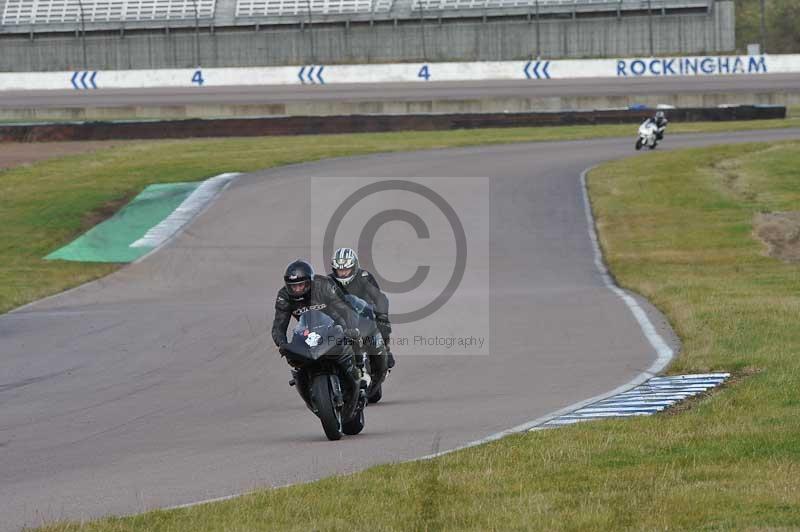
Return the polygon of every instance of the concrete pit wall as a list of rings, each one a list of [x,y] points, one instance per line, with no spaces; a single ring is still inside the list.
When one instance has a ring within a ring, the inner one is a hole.
[[[537,52],[537,23],[524,18],[427,20],[421,28],[419,21],[410,20],[328,25],[286,26],[219,28],[212,32],[204,28],[199,37],[200,63],[203,67],[240,67],[282,65],[403,62],[408,61],[467,61],[516,60],[535,56]],[[135,32],[88,33],[86,37],[86,61],[84,65],[82,39],[76,34],[0,34],[0,71],[23,72],[39,71],[186,68],[197,67],[194,30],[142,30]],[[626,15],[621,17],[584,17],[541,20],[538,26],[541,33],[539,41],[540,56],[548,58],[612,57],[650,56],[649,18],[645,15]],[[735,48],[734,10],[733,1],[720,1],[708,10],[653,16],[653,50],[655,55],[712,54],[728,52]]]

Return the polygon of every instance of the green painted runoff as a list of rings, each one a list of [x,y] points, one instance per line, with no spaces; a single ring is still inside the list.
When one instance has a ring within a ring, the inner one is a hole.
[[[61,260],[85,262],[126,263],[136,260],[151,251],[153,247],[129,247],[149,230],[170,215],[200,184],[199,182],[185,183],[155,184],[147,187],[122,209],[109,219],[97,225],[69,244],[46,256],[46,260]]]

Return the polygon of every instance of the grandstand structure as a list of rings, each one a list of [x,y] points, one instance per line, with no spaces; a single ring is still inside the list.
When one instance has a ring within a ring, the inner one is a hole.
[[[271,25],[344,21],[414,20],[421,17],[430,19],[525,15],[537,16],[579,16],[609,14],[619,15],[652,11],[661,14],[689,9],[711,9],[716,0],[239,0],[0,0],[1,33],[48,33],[73,30],[76,24],[83,23],[87,31],[126,28],[153,27],[154,22],[179,27],[200,21],[204,27]]]
[[[728,51],[734,47],[733,0],[0,0],[0,70],[46,70],[62,68],[156,68],[197,66],[247,66],[280,64],[370,62],[432,60],[498,60],[531,57],[597,57],[617,55],[697,53]]]

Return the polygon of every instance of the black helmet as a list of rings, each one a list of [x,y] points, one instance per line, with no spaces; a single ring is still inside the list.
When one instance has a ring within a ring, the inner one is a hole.
[[[290,298],[298,301],[304,299],[311,289],[315,273],[312,265],[308,262],[302,259],[298,259],[288,265],[284,275],[284,281]]]

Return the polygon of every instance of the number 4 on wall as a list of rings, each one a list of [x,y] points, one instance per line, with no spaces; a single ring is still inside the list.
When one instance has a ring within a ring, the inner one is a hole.
[[[418,73],[418,77],[426,80],[427,81],[429,80],[431,76],[430,71],[428,65],[423,65],[419,71]]]
[[[204,82],[204,81],[201,70],[196,70],[198,71],[195,71],[193,76],[191,82],[198,85],[198,86],[202,86]]]

